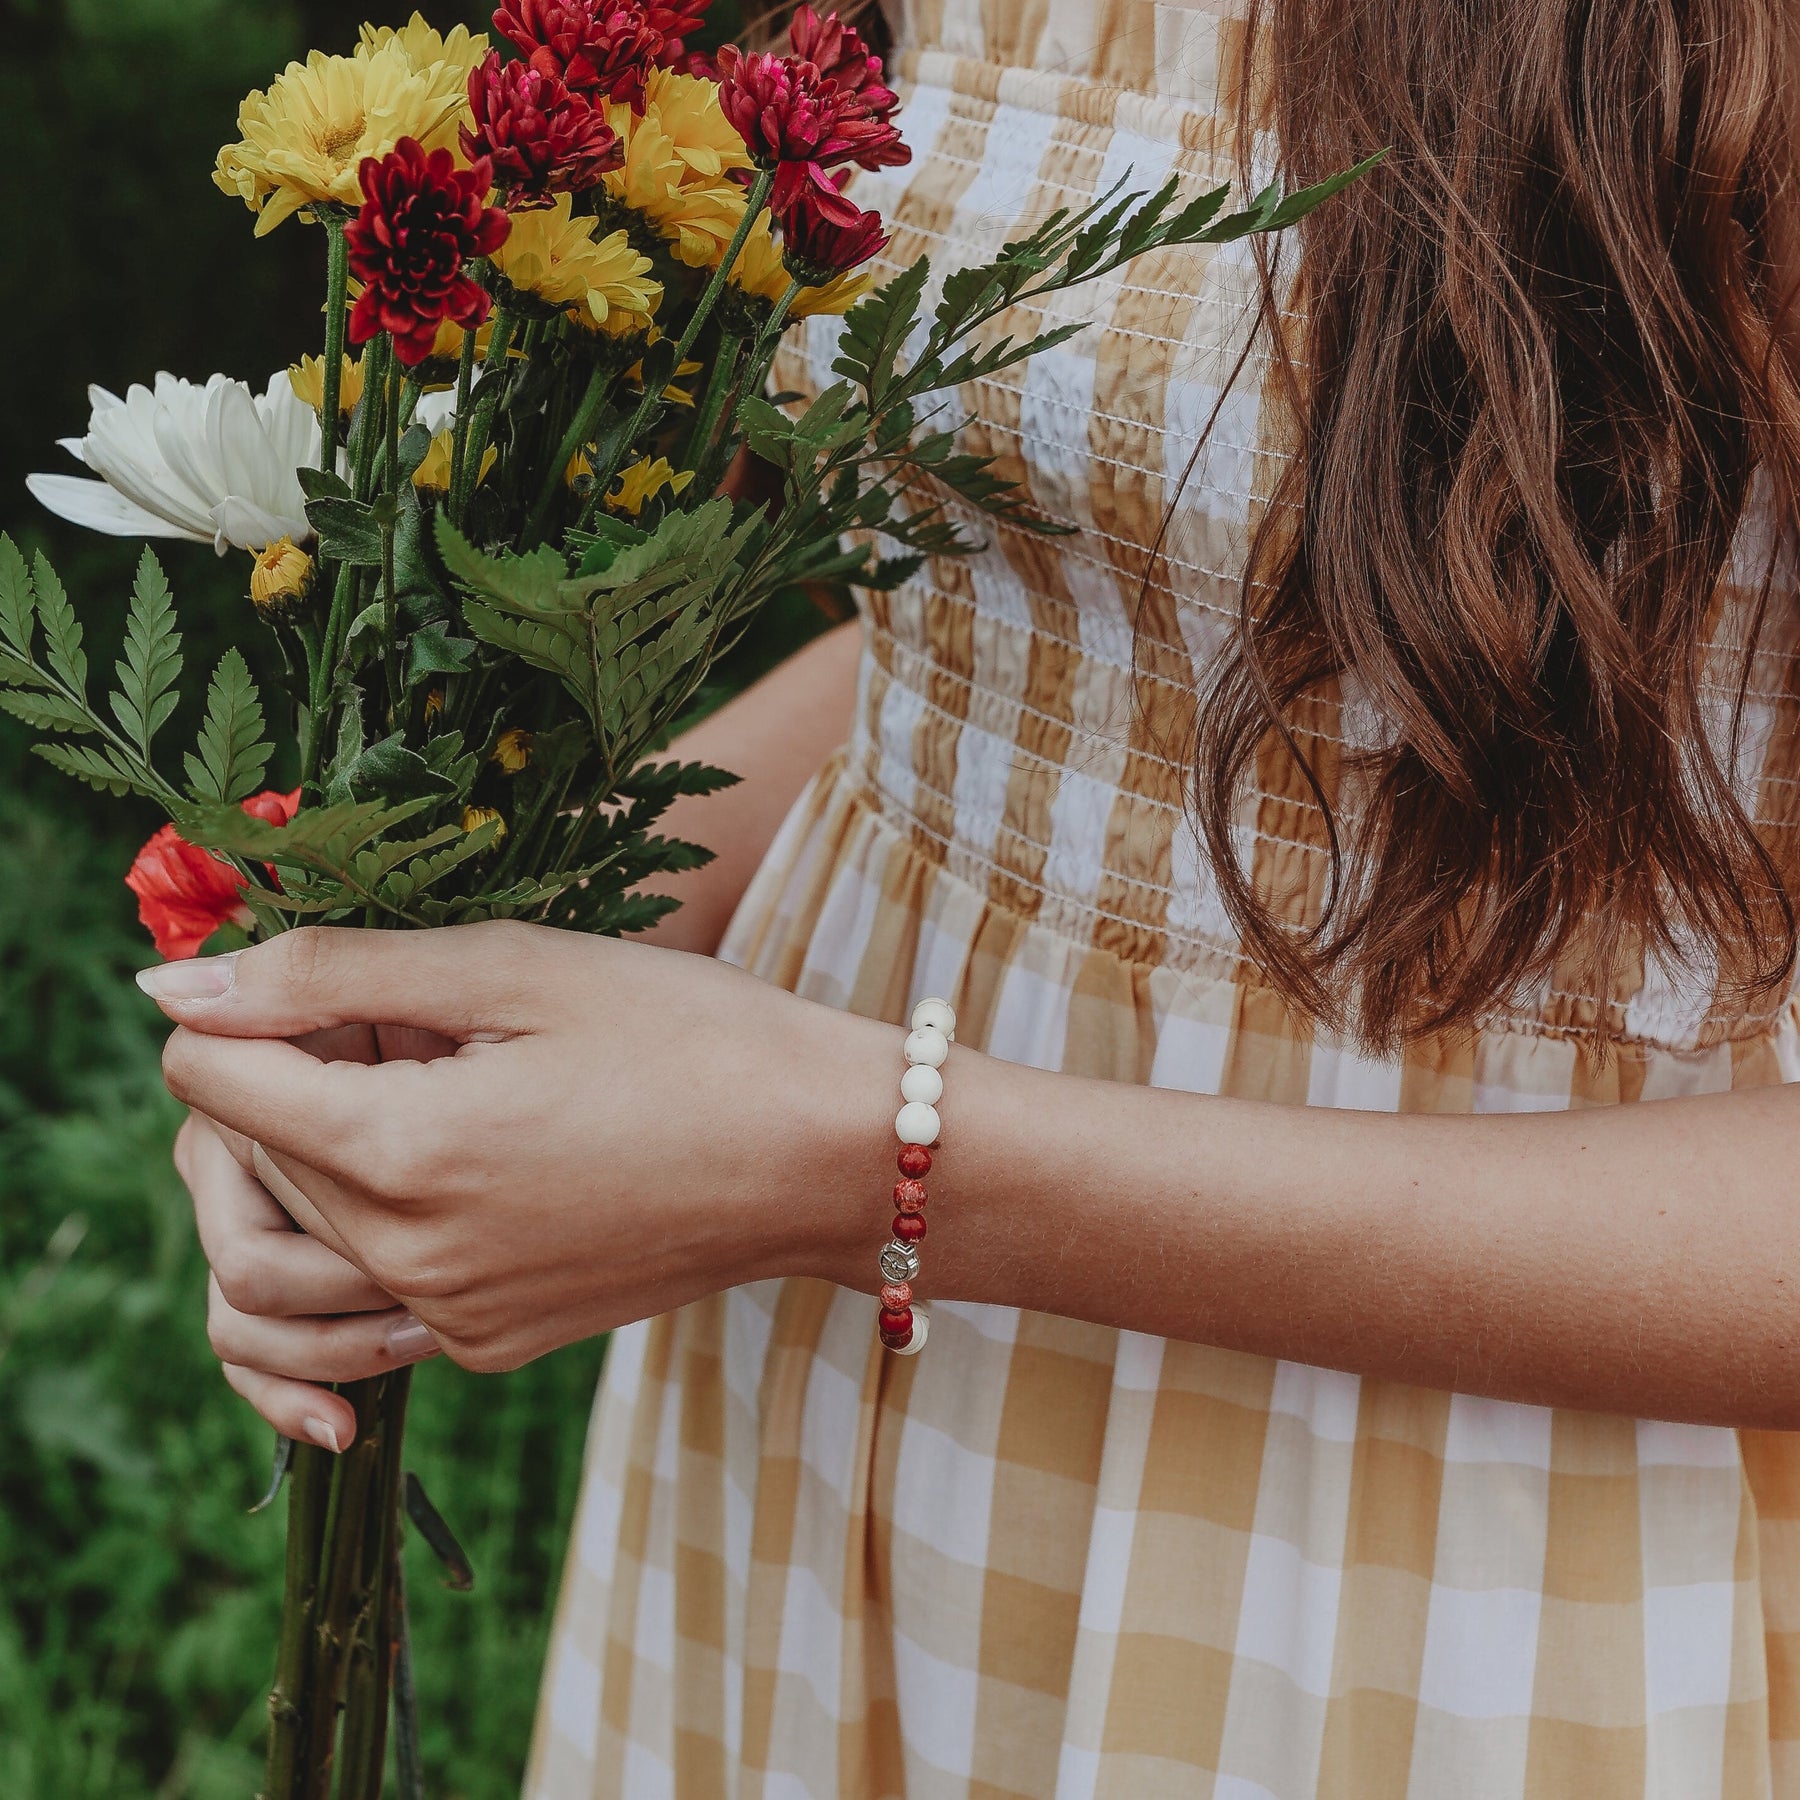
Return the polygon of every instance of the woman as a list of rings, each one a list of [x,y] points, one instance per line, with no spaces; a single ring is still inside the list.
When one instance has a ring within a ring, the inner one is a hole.
[[[1234,254],[1150,259],[1101,304],[1092,330],[978,399],[1004,463],[1080,535],[1048,542],[1003,530],[975,563],[934,566],[696,732],[690,748],[749,777],[679,821],[722,851],[654,947],[495,926],[405,937],[308,933],[149,981],[173,1020],[169,1081],[196,1112],[180,1151],[216,1272],[212,1331],[233,1383],[280,1429],[342,1447],[348,1408],[317,1386],[435,1350],[488,1369],[614,1329],[528,1789],[531,1800],[614,1796],[1675,1796],[1800,1795],[1800,1317],[1793,885],[1800,747],[1790,523],[1800,414],[1784,338],[1796,53],[1780,0],[1277,0],[1256,20],[1223,6],[912,0],[898,24],[916,164],[858,190],[896,222],[895,258],[969,259],[1026,217],[1111,184],[1227,174],[1235,146],[1304,178],[1386,143],[1390,162],[1309,225],[1296,295]],[[927,994],[957,1008],[922,1290],[934,1304],[924,1353],[894,1358],[876,1344],[876,1251],[886,1233],[901,1023]],[[1244,320],[1262,291],[1273,334],[1239,367]]]

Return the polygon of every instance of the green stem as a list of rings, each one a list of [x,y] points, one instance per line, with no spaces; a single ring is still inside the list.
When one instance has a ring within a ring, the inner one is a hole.
[[[488,353],[482,400],[477,404],[465,451],[460,483],[453,491],[451,498],[451,518],[459,526],[479,480],[480,468],[500,395],[508,374],[507,360],[518,315],[503,308],[496,308],[494,329]]]
[[[321,1448],[295,1444],[289,1478],[289,1499],[283,1605],[274,1682],[269,1696],[270,1736],[261,1800],[300,1800],[302,1769],[308,1731],[308,1686],[325,1504],[331,1478],[331,1456]]]
[[[330,210],[322,216],[328,245],[328,268],[326,312],[326,335],[322,381],[322,398],[320,470],[334,471],[343,358],[347,320],[348,260],[345,219]]]
[[[789,285],[759,332],[731,390],[726,409],[732,424],[715,442],[709,441],[703,459],[695,466],[695,487],[709,496],[723,477],[725,456],[733,443],[736,418],[745,395],[764,393],[769,372],[793,303],[804,284],[796,278],[790,278]]]
[[[389,520],[382,526],[383,640],[390,713],[397,716],[401,700],[395,548],[397,517],[398,450],[403,392],[403,385],[396,369],[386,407],[387,427],[385,452],[384,491],[389,501]]]
[[[458,370],[452,446],[450,492],[454,495],[459,489],[469,434],[469,403],[476,357],[477,329],[465,330]]]
[[[728,333],[723,336],[690,432],[685,460],[686,466],[696,471],[696,483],[712,459],[713,439],[745,347],[745,339]],[[710,487],[702,491],[710,494]]]
[[[356,1406],[357,1441],[336,1460],[321,1563],[308,1698],[312,1726],[302,1800],[330,1800],[346,1664],[355,1627],[361,1557],[381,1445],[377,1426],[382,1377],[348,1384],[339,1391]]]
[[[367,358],[364,389],[354,452],[354,492],[358,500],[368,500],[373,492],[377,453],[384,432],[389,373],[393,365],[391,341],[384,332],[374,340]]]
[[[563,487],[565,473],[571,461],[591,439],[618,372],[609,359],[603,358],[596,366],[575,412],[554,453],[527,524],[523,547],[529,549],[541,541],[550,510]]]
[[[338,1800],[381,1800],[390,1696],[393,1676],[393,1567],[398,1547],[401,1498],[401,1452],[411,1371],[405,1368],[382,1378],[376,1431],[379,1437],[378,1464],[373,1489],[373,1518],[362,1521],[356,1621],[347,1676]]]
[[[747,199],[745,211],[726,251],[689,318],[674,353],[670,369],[678,372],[715,305],[754,225],[764,209],[775,178],[773,169],[759,169]],[[647,384],[638,405],[625,428],[607,468],[596,472],[596,493],[605,494],[656,408],[662,403],[662,392]]]
[[[410,1624],[403,1564],[397,1541],[392,1568],[393,1593],[391,1611],[394,1652],[394,1682],[393,1719],[398,1800],[424,1800],[422,1761],[420,1752],[418,1708],[411,1649]]]

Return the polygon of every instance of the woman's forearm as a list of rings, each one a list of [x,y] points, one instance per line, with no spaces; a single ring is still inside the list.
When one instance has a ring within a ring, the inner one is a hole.
[[[645,942],[711,955],[783,818],[812,775],[846,737],[851,720],[861,631],[854,621],[823,635],[676,741],[669,754],[685,761],[703,761],[737,773],[740,783],[722,794],[679,799],[658,826],[659,831],[711,848],[715,859],[701,870],[646,885],[647,891],[674,893],[683,904],[643,938]]]
[[[945,1144],[936,1164],[924,1293],[1034,1308],[1111,1325],[1443,1389],[1586,1409],[1730,1424],[1800,1426],[1800,1176],[1800,1095],[1781,1088],[1557,1114],[1449,1118],[1298,1108],[1131,1087],[1020,1068],[956,1048],[946,1069]],[[868,1288],[884,1212],[873,1202],[847,1280]]]

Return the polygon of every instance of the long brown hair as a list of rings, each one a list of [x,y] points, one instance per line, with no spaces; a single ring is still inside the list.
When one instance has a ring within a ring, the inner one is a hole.
[[[1710,627],[1741,523],[1764,482],[1789,520],[1800,488],[1800,385],[1783,327],[1791,290],[1799,61],[1785,0],[1252,0],[1253,65],[1268,83],[1244,117],[1273,128],[1287,179],[1307,182],[1387,144],[1387,161],[1303,225],[1296,288],[1265,264],[1265,319],[1294,304],[1306,315],[1292,360],[1275,359],[1298,450],[1253,536],[1238,636],[1199,712],[1197,813],[1228,907],[1250,951],[1289,1001],[1378,1049],[1471,1022],[1578,948],[1606,968],[1629,943],[1676,957],[1693,941],[1719,955],[1724,986],[1767,992],[1792,968],[1797,920],[1786,882],[1727,775],[1733,748],[1708,742],[1699,699]],[[1332,877],[1308,930],[1285,927],[1232,845],[1244,784],[1269,754],[1294,757],[1325,816]],[[1303,722],[1346,676],[1372,701],[1390,735],[1356,764],[1353,804],[1334,800]],[[1734,676],[1740,712],[1749,659]]]

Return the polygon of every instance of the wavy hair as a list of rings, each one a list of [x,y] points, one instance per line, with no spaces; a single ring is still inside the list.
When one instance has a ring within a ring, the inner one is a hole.
[[[1608,969],[1629,944],[1679,959],[1695,943],[1719,958],[1721,989],[1766,994],[1792,969],[1797,921],[1787,882],[1728,778],[1750,665],[1744,656],[1727,744],[1708,738],[1700,698],[1709,637],[1741,524],[1765,487],[1787,521],[1800,494],[1800,360],[1785,330],[1793,293],[1800,36],[1785,0],[1251,0],[1257,114],[1244,107],[1241,151],[1270,124],[1287,179],[1299,185],[1387,144],[1386,162],[1300,226],[1295,287],[1263,258],[1263,321],[1277,341],[1273,397],[1293,424],[1295,455],[1253,534],[1237,634],[1200,708],[1195,799],[1202,833],[1243,942],[1289,1002],[1378,1050],[1467,1025],[1575,952]],[[1292,756],[1324,814],[1331,879],[1307,929],[1285,926],[1232,845],[1244,785],[1269,754]],[[1346,677],[1372,702],[1388,736],[1353,760],[1355,803],[1336,805],[1302,721]],[[1283,350],[1276,301],[1281,294],[1305,319]],[[1761,636],[1775,568],[1769,563],[1749,626]]]

